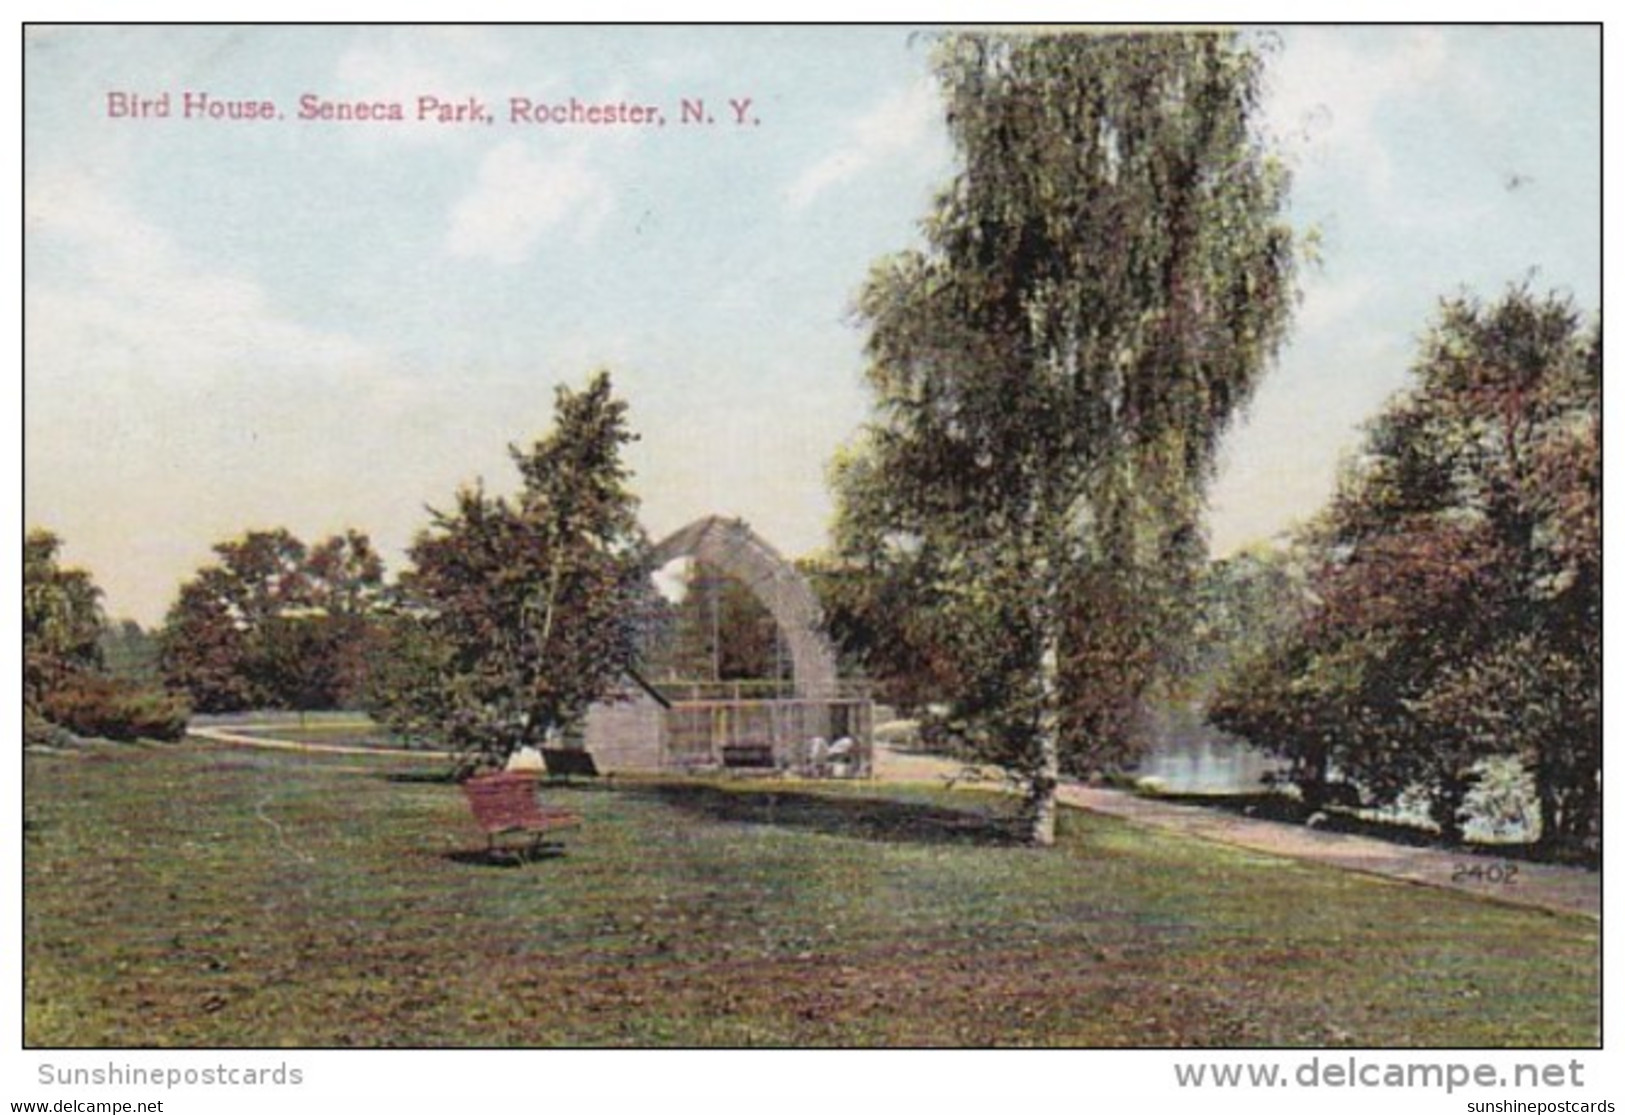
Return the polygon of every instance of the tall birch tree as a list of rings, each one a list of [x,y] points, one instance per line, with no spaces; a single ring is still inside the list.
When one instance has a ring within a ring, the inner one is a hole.
[[[923,223],[925,247],[880,260],[860,294],[875,417],[834,471],[840,499],[837,558],[880,584],[908,583],[908,597],[935,620],[909,624],[947,648],[962,684],[950,697],[984,753],[1025,778],[1033,842],[1053,842],[1056,787],[1064,766],[1082,767],[1125,748],[1133,705],[1151,679],[1181,593],[1204,554],[1202,512],[1219,438],[1264,373],[1286,329],[1293,292],[1293,238],[1283,214],[1288,175],[1256,127],[1263,57],[1234,35],[1217,33],[995,34],[972,32],[942,36],[934,60],[958,167]],[[873,624],[864,637],[875,643],[890,637],[890,624]]]

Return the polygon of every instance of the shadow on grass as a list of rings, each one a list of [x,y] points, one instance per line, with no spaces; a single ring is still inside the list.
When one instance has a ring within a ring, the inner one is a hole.
[[[398,771],[378,775],[380,779],[388,783],[401,784],[443,785],[456,786],[462,781],[453,771]],[[549,779],[544,777],[537,779],[538,790],[543,793],[558,791],[585,792],[591,791],[602,792],[618,789],[608,781],[592,781],[572,779]]]
[[[617,786],[613,778],[544,777],[537,782],[542,793],[550,793],[556,791],[585,792],[609,792],[621,790],[622,786]]]
[[[401,784],[424,784],[455,785],[459,781],[453,772],[447,771],[415,771],[386,773],[380,776],[384,782]]]
[[[891,843],[1014,846],[1024,844],[1025,827],[1020,817],[879,798],[861,798],[775,790],[731,790],[705,785],[667,784],[639,788],[636,792],[678,809],[720,823],[760,824]]]
[[[444,853],[442,857],[451,862],[466,866],[512,869],[526,867],[540,861],[565,858],[566,850],[560,846],[544,846],[535,850],[520,848],[473,848]]]

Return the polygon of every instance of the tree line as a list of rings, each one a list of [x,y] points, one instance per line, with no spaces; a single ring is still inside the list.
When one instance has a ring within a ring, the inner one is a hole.
[[[1445,839],[1455,841],[1494,758],[1527,772],[1536,790],[1542,843],[1595,852],[1600,834],[1600,330],[1563,297],[1516,288],[1491,305],[1466,296],[1445,301],[1417,360],[1414,386],[1378,417],[1330,506],[1287,552],[1207,562],[1202,519],[1218,441],[1270,362],[1287,326],[1294,292],[1293,237],[1283,217],[1287,175],[1253,123],[1263,56],[1234,35],[945,36],[935,59],[959,166],[922,226],[926,247],[878,263],[858,300],[868,337],[872,421],[835,464],[836,541],[817,578],[842,645],[901,702],[930,705],[937,734],[962,752],[1001,763],[1025,779],[1034,842],[1051,840],[1056,778],[1131,767],[1149,702],[1198,695],[1212,722],[1281,757],[1310,808],[1422,800]]]
[[[1313,807],[1333,798],[1379,807],[1418,796],[1446,840],[1461,840],[1471,797],[1493,768],[1485,760],[1508,759],[1530,776],[1538,804],[1539,841],[1557,850],[1597,851],[1601,824],[1601,320],[1587,321],[1568,299],[1517,287],[1490,305],[1468,297],[1448,299],[1421,344],[1410,386],[1376,417],[1328,507],[1293,541],[1303,580],[1278,598],[1293,621],[1240,652],[1211,702],[1211,720],[1289,761],[1289,775]]]
[[[30,536],[26,553],[27,645],[25,688],[39,717],[98,735],[102,724],[63,715],[66,700],[96,676],[114,683],[106,663],[116,658],[122,685],[169,701],[179,723],[136,733],[168,739],[178,735],[187,710],[215,714],[267,709],[363,709],[406,739],[457,750],[463,768],[498,764],[519,747],[543,745],[580,723],[589,705],[623,683],[634,664],[692,678],[770,676],[778,670],[772,619],[742,584],[696,568],[682,602],[668,605],[655,591],[621,449],[634,438],[607,372],[599,372],[581,390],[557,389],[553,428],[529,447],[511,449],[520,484],[514,496],[492,496],[481,484],[462,488],[415,539],[399,577],[387,581],[383,562],[366,533],[351,529],[309,545],[285,528],[255,529],[213,546],[214,559],[184,581],[157,632],[105,620],[90,574],[57,566],[58,539],[42,532]]]
[[[24,739],[26,744],[50,746],[64,742],[69,734],[124,740],[143,738],[177,739],[184,733],[190,709],[184,697],[152,680],[109,669],[107,650],[108,637],[130,639],[127,627],[109,625],[102,607],[102,592],[86,570],[63,567],[60,557],[63,541],[49,530],[34,529],[24,539],[22,614]]]
[[[66,707],[93,678],[107,686],[101,646],[115,647],[154,679],[139,692],[169,702],[175,725],[146,725],[134,734],[174,739],[183,730],[187,712],[226,713],[263,709],[365,709],[406,738],[457,750],[462,768],[500,764],[516,748],[544,743],[584,717],[587,706],[613,688],[640,653],[656,596],[645,563],[648,550],[620,454],[633,435],[607,373],[598,373],[583,390],[557,389],[554,428],[528,448],[511,450],[522,483],[515,497],[490,496],[479,484],[457,491],[450,509],[436,512],[408,550],[408,566],[390,583],[368,535],[352,529],[308,545],[285,528],[255,529],[214,546],[215,559],[184,582],[157,633],[105,621],[90,574],[58,567],[56,536],[36,531],[25,546],[25,689],[31,714],[41,722],[103,736],[103,725]]]

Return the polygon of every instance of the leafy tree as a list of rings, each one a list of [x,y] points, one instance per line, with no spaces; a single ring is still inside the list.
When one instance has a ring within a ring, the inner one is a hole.
[[[309,547],[285,528],[250,531],[213,548],[219,559],[183,584],[160,635],[162,669],[172,685],[186,689],[199,709],[220,712],[266,705],[294,708],[327,708],[346,702],[359,689],[375,618],[383,593],[383,566],[366,535],[352,530]]]
[[[305,642],[307,651],[302,659],[285,660],[298,674],[299,662],[322,664],[299,685],[320,703],[301,705],[310,709],[355,703],[366,688],[366,675],[373,662],[380,616],[385,604],[384,564],[366,534],[352,530],[321,541],[310,548],[305,564],[309,587],[310,612],[298,618],[304,630],[292,640]]]
[[[215,583],[220,595],[234,616],[247,628],[254,629],[260,622],[290,610],[310,606],[310,584],[305,567],[307,546],[284,527],[270,530],[249,531],[240,539],[221,543],[214,548],[221,560],[220,568],[227,575]]]
[[[1363,453],[1310,538],[1316,558],[1312,579],[1319,604],[1271,662],[1251,662],[1227,687],[1215,721],[1297,760],[1321,752],[1374,803],[1385,803],[1414,788],[1426,793],[1431,814],[1447,838],[1460,839],[1470,795],[1491,756],[1515,756],[1531,769],[1540,799],[1542,841],[1576,848],[1594,842],[1600,820],[1600,327],[1586,328],[1569,300],[1516,288],[1492,306],[1465,297],[1445,302],[1414,367],[1415,387],[1395,399],[1371,426]]]
[[[1206,701],[1233,663],[1265,652],[1301,624],[1310,606],[1305,565],[1307,558],[1300,546],[1259,545],[1248,546],[1229,556],[1209,562],[1198,583],[1194,626],[1189,634],[1190,648],[1179,682],[1181,690],[1196,701]]]
[[[1466,818],[1464,808],[1486,750],[1460,724],[1425,716],[1427,696],[1445,672],[1494,635],[1506,616],[1499,578],[1507,559],[1482,532],[1471,526],[1431,517],[1390,534],[1371,537],[1318,570],[1316,582],[1323,601],[1320,613],[1312,620],[1314,643],[1343,671],[1352,711],[1335,760],[1343,776],[1376,804],[1388,804],[1413,787],[1426,787],[1430,813],[1448,840],[1459,841]]]
[[[701,561],[692,562],[687,572],[682,599],[663,611],[659,637],[646,654],[644,667],[654,675],[684,680],[767,680],[787,675],[789,664],[782,651],[777,623],[770,612],[743,582]]]
[[[101,665],[99,638],[103,624],[101,592],[84,570],[63,568],[58,561],[62,542],[54,533],[40,529],[30,531],[24,539],[23,598],[24,703],[26,708],[37,709],[44,696],[72,676],[97,671]]]
[[[304,561],[303,576],[310,606],[330,616],[352,618],[369,616],[377,609],[384,595],[384,565],[367,535],[354,529],[329,537],[309,549]]]
[[[260,696],[247,665],[251,654],[251,636],[246,621],[234,612],[225,587],[230,575],[219,567],[207,567],[181,586],[176,602],[169,609],[159,635],[161,668],[167,684],[187,692],[195,708],[203,712],[229,712],[254,707]]]
[[[113,676],[148,685],[161,685],[162,680],[159,665],[159,646],[155,635],[133,619],[124,618],[104,624],[97,641],[106,672]]]
[[[256,633],[248,670],[265,704],[300,711],[340,707],[351,695],[358,663],[363,662],[367,646],[359,642],[357,632],[339,618],[318,612],[275,615],[266,619]]]
[[[453,511],[439,513],[410,549],[412,565],[401,577],[399,612],[390,629],[402,659],[375,692],[378,714],[404,735],[437,738],[459,750],[465,766],[498,764],[521,745],[536,745],[583,718],[588,706],[619,682],[636,657],[652,590],[645,565],[647,547],[620,452],[634,437],[626,423],[626,404],[613,397],[609,374],[600,371],[581,392],[558,388],[554,429],[526,450],[510,449],[523,483],[515,499],[491,496],[479,487],[459,491]]]
[[[222,542],[213,548],[220,561],[205,567],[182,585],[176,602],[170,609],[160,635],[162,668],[169,683],[187,691],[198,709],[210,712],[232,711],[276,702],[254,666],[265,624],[285,611],[308,607],[307,583],[303,569],[307,547],[286,529],[251,530],[238,539]]]
[[[362,707],[408,745],[439,746],[459,735],[450,725],[471,719],[460,712],[460,702],[468,699],[468,688],[454,686],[448,681],[457,669],[455,645],[438,635],[439,625],[434,616],[415,605],[397,588],[381,615],[371,643],[361,698]]]
[[[126,740],[140,738],[173,739],[184,733],[189,712],[185,702],[153,685],[131,677],[114,677],[104,672],[103,647],[108,631],[100,605],[101,593],[85,570],[63,569],[57,561],[62,542],[49,531],[34,530],[25,537],[23,599],[25,740],[55,743],[62,738],[61,728],[77,735]]]
[[[952,661],[954,707],[980,751],[1026,776],[1034,842],[1053,840],[1055,786],[1062,769],[1106,764],[1125,750],[1132,708],[1153,677],[1204,552],[1200,516],[1219,438],[1264,371],[1286,329],[1292,286],[1292,237],[1282,215],[1286,177],[1254,127],[1262,58],[1231,34],[1002,35],[966,32],[941,38],[935,62],[960,167],[924,225],[927,247],[880,261],[860,296],[877,417],[835,473],[841,506],[835,547],[842,567],[874,578],[874,598],[896,594],[928,612],[902,630],[917,658],[936,639]],[[861,637],[884,641],[898,632],[888,621]]]
[[[827,630],[838,649],[844,675],[864,675],[873,681],[877,698],[907,713],[917,713],[951,693],[966,689],[957,665],[956,643],[968,628],[954,624],[947,596],[913,569],[873,548],[860,555],[851,534],[842,530],[842,553],[817,557],[803,568],[822,606]],[[854,489],[851,479],[842,479],[837,471],[837,489]]]

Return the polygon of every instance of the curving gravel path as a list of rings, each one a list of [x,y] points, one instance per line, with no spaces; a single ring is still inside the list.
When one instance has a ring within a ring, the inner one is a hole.
[[[1405,882],[1462,891],[1487,900],[1601,918],[1601,873],[1577,867],[1495,859],[1480,853],[1460,853],[1391,843],[1359,835],[1335,833],[1139,796],[1121,790],[1064,783],[1057,794],[1062,802],[1083,809],[1216,842]],[[921,781],[959,784],[1002,785],[996,775],[971,769],[958,762],[931,756],[900,752],[876,745],[875,777],[889,781]]]

